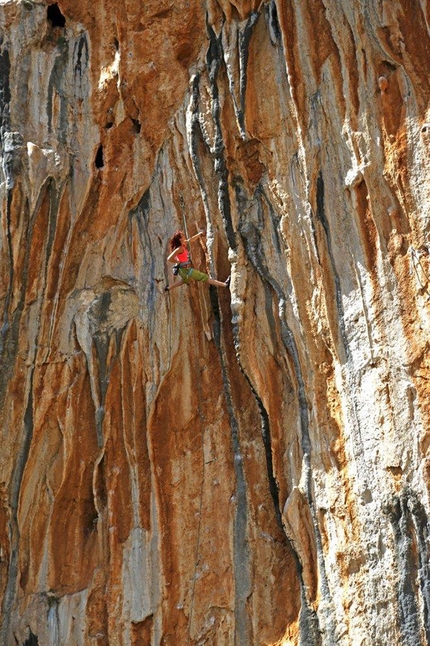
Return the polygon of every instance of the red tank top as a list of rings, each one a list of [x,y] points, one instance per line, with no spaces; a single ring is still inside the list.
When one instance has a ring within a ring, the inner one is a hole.
[[[185,263],[190,262],[189,253],[187,249],[184,249],[181,253],[177,253],[176,256],[177,260],[182,263]]]

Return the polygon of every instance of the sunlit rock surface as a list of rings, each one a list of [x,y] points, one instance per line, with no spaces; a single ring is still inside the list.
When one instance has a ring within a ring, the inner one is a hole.
[[[153,1],[63,0],[49,7],[42,0],[0,1],[1,218],[0,523],[1,645],[185,645],[417,646],[430,644],[429,411],[430,8],[426,0]],[[223,280],[231,273],[231,291],[196,284],[165,294],[164,286],[174,280],[166,259],[168,238],[178,228],[207,233],[191,247],[195,266]]]

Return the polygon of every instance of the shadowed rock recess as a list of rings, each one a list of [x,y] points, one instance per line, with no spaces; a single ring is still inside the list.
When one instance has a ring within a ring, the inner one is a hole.
[[[426,0],[102,0],[0,0],[0,332],[0,644],[7,646],[335,646],[430,645],[430,371],[430,3]],[[165,294],[164,286],[174,280],[166,260],[168,239],[177,228],[207,234],[192,244],[193,265],[224,281],[231,274],[231,290],[196,283]]]

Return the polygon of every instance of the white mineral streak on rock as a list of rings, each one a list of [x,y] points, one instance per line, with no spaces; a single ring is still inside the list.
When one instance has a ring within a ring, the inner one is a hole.
[[[119,75],[120,57],[120,51],[115,51],[114,59],[111,64],[101,69],[98,87],[98,89],[101,93],[105,89],[105,85],[109,83],[109,81],[113,79],[117,79],[117,83],[120,83]]]
[[[345,186],[348,188],[353,188],[359,185],[363,180],[363,176],[362,169],[357,167],[349,170],[345,178]]]

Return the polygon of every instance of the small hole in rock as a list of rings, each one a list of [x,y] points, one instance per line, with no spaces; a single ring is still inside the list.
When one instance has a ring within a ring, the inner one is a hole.
[[[103,168],[104,166],[103,150],[103,146],[101,145],[100,145],[97,151],[95,161],[95,166],[99,169]]]
[[[38,637],[32,633],[31,629],[30,632],[29,636],[25,641],[23,645],[24,646],[38,646],[39,644]]]
[[[141,129],[141,125],[138,119],[132,119],[133,124],[133,128],[136,133],[140,133]]]
[[[65,26],[66,20],[64,16],[59,8],[57,2],[47,7],[47,20],[51,23],[53,27],[59,27],[63,28]]]

